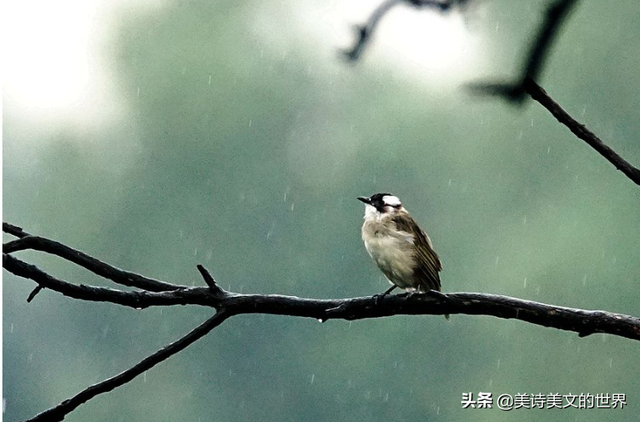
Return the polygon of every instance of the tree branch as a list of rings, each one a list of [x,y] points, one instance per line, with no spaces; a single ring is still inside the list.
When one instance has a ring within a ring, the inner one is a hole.
[[[221,288],[217,284],[213,277],[205,267],[201,265],[197,265],[197,269],[201,274],[205,282],[209,287],[210,291],[217,297],[221,296],[225,296],[227,293]]]
[[[469,88],[479,94],[485,94],[489,95],[500,96],[513,103],[522,104],[526,98],[526,82],[530,79],[536,80],[540,75],[549,52],[562,24],[573,8],[577,4],[578,0],[557,0],[550,4],[546,11],[545,16],[534,42],[531,47],[524,66],[519,76],[515,82],[506,83],[502,82],[481,82],[469,84]]]
[[[543,326],[576,332],[580,334],[605,333],[640,340],[640,319],[633,317],[601,311],[592,311],[562,307],[504,296],[475,293],[453,293],[438,295],[399,295],[380,298],[376,297],[365,297],[345,299],[311,299],[278,295],[241,294],[226,292],[217,285],[207,270],[199,264],[198,269],[207,283],[209,288],[179,286],[178,290],[158,292],[150,291],[123,291],[106,288],[74,284],[55,278],[33,265],[24,262],[4,252],[2,265],[6,270],[20,277],[33,280],[40,286],[76,299],[107,302],[139,309],[155,306],[194,305],[233,310],[234,314],[259,313],[313,318],[324,321],[330,319],[342,319],[351,320],[399,315],[433,315],[454,314],[487,315],[503,318],[513,318]]]
[[[22,228],[11,224],[9,223],[3,222],[3,232],[10,234],[16,237],[21,238],[25,237],[30,235],[28,233],[24,232]]]
[[[107,302],[138,309],[142,309],[152,306],[166,306],[191,304],[215,307],[218,303],[208,288],[200,287],[183,287],[178,290],[161,292],[145,291],[125,291],[108,288],[83,285],[77,285],[64,281],[52,276],[33,265],[16,258],[9,254],[3,252],[3,267],[8,271],[17,276],[35,281],[40,287],[61,293],[65,296],[75,299],[98,302]],[[29,298],[33,299],[33,291]]]
[[[28,420],[27,422],[58,421],[62,421],[67,415],[78,407],[100,394],[108,392],[116,388],[129,382],[139,375],[175,354],[183,350],[193,343],[207,334],[227,319],[231,314],[223,310],[221,310],[183,337],[159,350],[141,361],[137,364],[119,374],[89,387],[70,398]]]
[[[43,237],[33,236],[25,232],[20,228],[7,223],[3,223],[3,231],[16,236],[20,238],[3,244],[3,253],[12,253],[29,249],[43,252],[58,256],[66,260],[74,263],[100,276],[110,280],[118,284],[150,291],[167,291],[179,289],[183,287],[150,278],[131,272],[125,271],[105,263],[82,252],[55,241]]]
[[[576,332],[582,337],[596,333],[610,334],[640,341],[640,318],[603,311],[595,311],[569,308],[498,295],[475,293],[447,293],[407,294],[379,297],[375,296],[340,299],[313,299],[279,295],[240,294],[224,291],[201,264],[197,267],[208,287],[189,287],[160,282],[164,285],[176,286],[176,289],[163,291],[125,291],[82,285],[77,285],[55,278],[35,266],[22,261],[5,252],[3,256],[3,267],[14,275],[35,281],[38,285],[30,295],[28,300],[33,298],[43,287],[76,299],[107,302],[140,309],[152,306],[193,305],[213,307],[217,310],[216,314],[184,337],[149,356],[133,367],[113,377],[87,388],[73,397],[34,417],[31,421],[60,421],[77,407],[98,395],[112,390],[130,381],[140,374],[190,345],[232,316],[242,314],[265,314],[312,318],[322,322],[332,319],[354,320],[387,317],[395,315],[435,315],[454,314],[485,315],[508,319],[516,319],[542,326]],[[94,258],[54,241],[25,234],[22,240],[31,238],[40,240],[12,244],[7,249],[13,252],[28,249],[46,248],[53,242],[58,251],[66,251],[57,255],[66,260],[76,263],[76,256],[84,256],[82,263],[101,262]],[[151,283],[149,287],[154,288],[159,284]],[[14,226],[3,224],[4,228]],[[21,232],[11,229],[15,233]]]
[[[549,96],[545,90],[541,87],[532,79],[527,78],[524,82],[523,86],[526,92],[535,100],[548,110],[560,123],[564,125],[575,135],[586,143],[635,183],[640,186],[640,169],[633,166],[618,154],[582,124],[577,121],[572,117],[557,103]]]
[[[462,6],[471,0],[386,0],[375,9],[365,24],[355,26],[356,40],[353,47],[341,51],[345,58],[349,61],[353,62],[357,61],[368,44],[381,19],[394,7],[403,3],[418,8],[431,8],[442,12],[446,12],[457,6]]]

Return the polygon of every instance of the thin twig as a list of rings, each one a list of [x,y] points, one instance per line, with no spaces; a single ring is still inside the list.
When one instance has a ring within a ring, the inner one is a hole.
[[[590,146],[630,179],[638,185],[640,185],[640,169],[633,166],[608,146],[598,137],[583,125],[570,116],[564,109],[549,96],[545,90],[541,87],[532,79],[526,79],[524,83],[524,87],[527,93],[544,107],[562,124],[568,128],[571,132]]]
[[[373,12],[366,23],[362,25],[356,25],[354,28],[357,37],[353,47],[349,49],[342,50],[342,53],[347,60],[354,62],[359,58],[381,19],[387,12],[395,6],[403,2],[405,0],[386,0],[379,6]]]
[[[40,285],[37,285],[27,298],[27,303],[30,303],[35,297],[38,294],[44,289],[44,287]]]
[[[352,48],[342,50],[341,52],[347,60],[353,62],[357,61],[370,41],[381,19],[394,7],[403,3],[418,8],[431,8],[442,12],[446,12],[450,10],[455,6],[462,6],[472,0],[386,0],[377,7],[369,17],[365,24],[355,26],[356,40]]]
[[[219,287],[215,280],[208,270],[202,265],[198,264],[197,268],[201,274],[205,282],[209,287],[212,293],[217,296],[223,296],[227,294],[223,289]]]
[[[183,350],[218,326],[233,314],[220,309],[216,314],[194,329],[185,336],[161,349],[139,362],[139,363],[117,375],[93,385],[80,392],[74,396],[47,410],[35,416],[26,422],[47,421],[62,421],[67,415],[78,407],[96,396],[110,391],[131,381],[136,377],[177,353]]]

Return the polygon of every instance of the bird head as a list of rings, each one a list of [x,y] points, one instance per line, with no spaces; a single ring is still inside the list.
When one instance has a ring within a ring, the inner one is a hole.
[[[389,193],[378,193],[368,197],[358,197],[357,199],[365,204],[365,218],[370,217],[380,217],[384,215],[394,215],[403,209],[402,204],[399,198]]]

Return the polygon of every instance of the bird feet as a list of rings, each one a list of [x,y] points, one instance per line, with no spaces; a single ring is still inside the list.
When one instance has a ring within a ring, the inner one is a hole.
[[[374,299],[374,303],[377,307],[378,303],[378,300],[386,296],[390,293],[395,289],[398,287],[394,285],[394,286],[391,287],[384,292],[380,294],[376,294],[371,297]]]

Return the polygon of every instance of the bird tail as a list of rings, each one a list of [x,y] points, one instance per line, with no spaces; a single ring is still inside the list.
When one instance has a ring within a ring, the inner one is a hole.
[[[439,280],[438,281],[435,287],[428,287],[430,286],[424,287],[419,287],[418,291],[423,291],[428,293],[430,292],[434,292],[433,295],[446,296],[441,292],[441,288]],[[443,314],[446,319],[446,320],[450,320],[450,315],[448,314]]]

